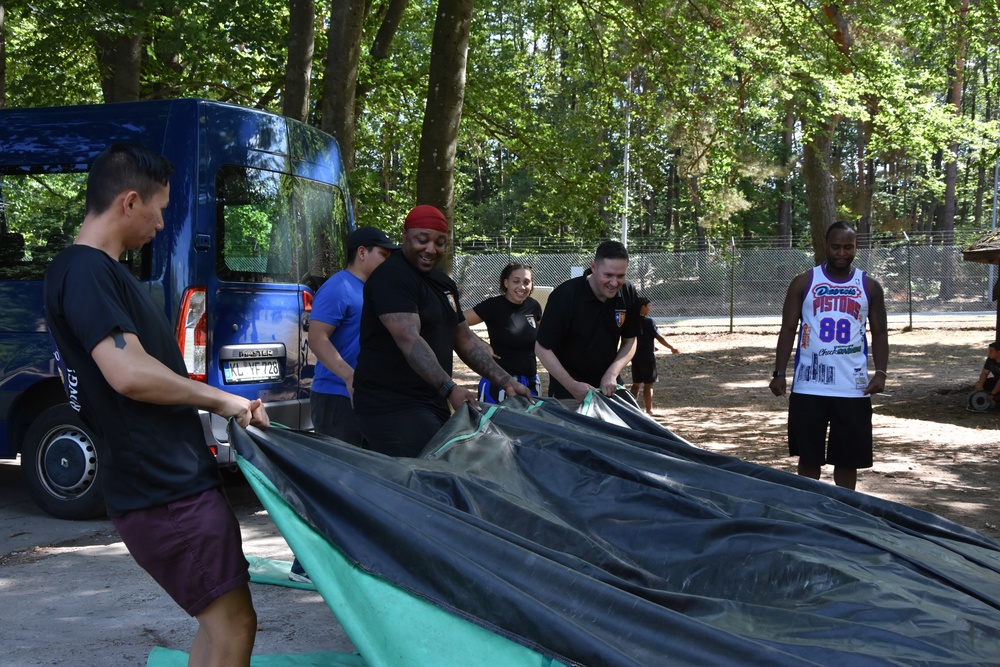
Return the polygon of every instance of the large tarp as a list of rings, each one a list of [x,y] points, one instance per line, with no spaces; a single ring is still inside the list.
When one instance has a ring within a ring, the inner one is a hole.
[[[482,415],[470,408],[457,412],[418,459],[394,459],[305,432],[232,428],[231,439],[250,470],[263,476],[328,549],[329,561],[341,561],[376,582],[547,657],[567,664],[598,665],[997,665],[1000,654],[1000,544],[979,533],[932,514],[694,447],[622,401],[591,394],[577,412],[549,399],[530,405],[514,398]],[[379,657],[378,640],[348,633],[368,664],[444,664]],[[322,593],[325,557],[313,550],[299,555]],[[352,601],[326,599],[336,614]],[[285,532],[294,550],[307,542]],[[377,613],[351,625],[379,622]]]

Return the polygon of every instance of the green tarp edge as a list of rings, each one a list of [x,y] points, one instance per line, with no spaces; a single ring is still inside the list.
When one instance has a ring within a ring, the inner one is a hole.
[[[366,663],[359,655],[334,652],[318,652],[306,654],[283,654],[261,655],[252,656],[250,666],[255,667],[366,667]],[[149,656],[146,667],[188,667],[188,654],[183,651],[158,647],[154,647]]]
[[[270,481],[241,456],[237,456],[238,465],[273,520],[364,661],[358,664],[368,667],[443,667],[453,665],[491,664],[507,667],[561,667],[562,663],[555,661],[510,640],[452,614],[361,569],[304,521],[284,499]]]

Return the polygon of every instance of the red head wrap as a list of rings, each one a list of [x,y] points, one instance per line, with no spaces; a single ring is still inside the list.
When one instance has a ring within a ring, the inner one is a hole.
[[[447,233],[449,229],[448,221],[442,212],[434,206],[428,205],[418,205],[411,210],[406,216],[404,224],[404,229],[427,229]]]

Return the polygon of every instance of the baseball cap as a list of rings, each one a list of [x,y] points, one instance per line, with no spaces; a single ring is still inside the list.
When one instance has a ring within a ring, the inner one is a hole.
[[[396,250],[400,247],[393,243],[384,232],[374,227],[367,226],[358,228],[349,235],[347,245],[348,251],[363,247],[377,246],[390,250]]]

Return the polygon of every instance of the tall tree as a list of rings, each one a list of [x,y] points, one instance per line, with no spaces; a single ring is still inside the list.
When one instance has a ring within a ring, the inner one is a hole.
[[[450,221],[454,219],[454,179],[456,146],[465,92],[466,66],[473,7],[473,0],[439,0],[431,52],[428,88],[418,160],[416,196],[417,203],[430,204],[440,209]]]
[[[0,0],[0,108],[5,107],[6,97],[6,41],[5,18],[5,0]]]
[[[103,22],[99,22],[95,34],[98,66],[101,74],[101,86],[105,102],[117,102],[140,100],[140,84],[141,80],[145,13],[142,0],[120,0],[118,10],[105,17]]]
[[[959,144],[956,136],[948,148],[949,159],[945,165],[944,184],[945,188],[944,203],[939,228],[942,244],[951,245],[954,241],[954,231],[957,206],[956,192],[958,177]],[[957,27],[955,57],[947,99],[953,106],[955,115],[961,118],[966,46],[966,25],[969,6],[968,0],[962,0],[956,21]],[[941,299],[950,299],[954,296],[953,275],[954,270],[952,256],[946,253],[943,257],[940,293]]]
[[[289,7],[288,51],[282,103],[282,115],[304,122],[309,116],[311,75],[315,43],[315,0],[290,0]]]

